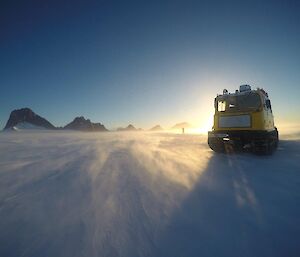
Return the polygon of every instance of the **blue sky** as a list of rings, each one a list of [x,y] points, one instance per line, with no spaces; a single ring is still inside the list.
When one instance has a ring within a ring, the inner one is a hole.
[[[132,123],[138,127],[147,128],[159,123],[167,128],[177,122],[187,121],[200,126],[208,120],[213,110],[213,98],[225,88],[233,91],[241,84],[247,83],[256,87],[263,87],[268,91],[272,101],[276,121],[283,123],[300,123],[299,104],[300,84],[300,5],[297,1],[12,1],[8,3],[0,2],[0,126],[4,127],[10,113],[13,109],[29,107],[55,125],[61,126],[71,121],[75,116],[82,115],[112,128]]]

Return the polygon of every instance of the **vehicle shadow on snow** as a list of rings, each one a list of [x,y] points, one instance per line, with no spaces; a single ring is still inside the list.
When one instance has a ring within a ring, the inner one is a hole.
[[[165,230],[157,247],[155,256],[258,256],[299,256],[300,248],[298,239],[300,224],[300,209],[299,205],[300,195],[300,141],[281,141],[277,152],[270,156],[257,156],[250,154],[213,154],[205,170],[199,178],[193,189],[184,201],[181,206],[173,215]]]

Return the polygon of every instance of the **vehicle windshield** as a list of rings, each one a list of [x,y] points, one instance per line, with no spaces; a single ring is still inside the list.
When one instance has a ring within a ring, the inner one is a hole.
[[[259,94],[258,94],[254,92],[251,92],[247,94],[235,95],[225,95],[217,99],[217,105],[216,107],[219,112],[228,112],[241,111],[245,111],[256,110],[260,108],[261,104],[261,100]]]

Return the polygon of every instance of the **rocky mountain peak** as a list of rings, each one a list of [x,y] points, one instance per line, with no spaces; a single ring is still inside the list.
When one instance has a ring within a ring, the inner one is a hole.
[[[18,125],[18,124],[22,123],[28,123],[38,127],[40,127],[48,129],[55,129],[55,128],[49,121],[33,112],[30,108],[21,108],[23,109],[19,109],[12,111],[4,129],[8,129]]]

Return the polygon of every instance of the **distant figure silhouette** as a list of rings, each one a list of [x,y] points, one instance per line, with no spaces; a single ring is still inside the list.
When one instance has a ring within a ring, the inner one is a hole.
[[[186,133],[185,132],[184,126],[182,129],[182,134]]]

